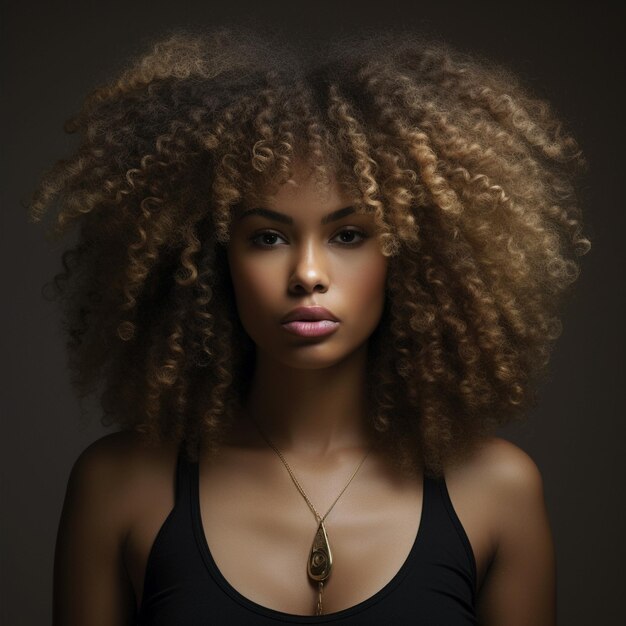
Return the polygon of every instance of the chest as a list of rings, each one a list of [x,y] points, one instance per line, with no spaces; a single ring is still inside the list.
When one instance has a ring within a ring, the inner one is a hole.
[[[307,564],[317,526],[316,518],[302,496],[288,478],[283,488],[276,488],[269,493],[242,489],[241,485],[220,483],[206,479],[200,494],[200,509],[203,530],[212,556],[219,570],[231,586],[254,602],[280,611],[297,614],[311,614],[317,597],[318,587],[307,575]],[[422,510],[422,488],[417,484],[411,489],[405,487],[392,493],[374,490],[364,482],[354,482],[339,499],[324,521],[333,561],[331,574],[324,587],[324,612],[334,612],[354,605],[375,594],[393,578],[406,559],[417,536]],[[303,480],[309,498],[322,517],[341,491],[341,486],[332,490]]]
[[[317,526],[316,518],[283,467],[282,472],[248,473],[229,467],[207,467],[199,471],[197,496],[199,516],[207,547],[221,574],[234,589],[253,602],[281,611],[294,614],[311,614],[319,590],[307,574],[307,563]],[[352,482],[336,502],[324,521],[333,558],[331,577],[325,583],[323,598],[325,612],[335,612],[352,606],[374,595],[395,577],[409,556],[421,526],[424,501],[423,479],[397,481],[379,477],[372,470]],[[138,603],[141,599],[147,559],[159,529],[174,504],[164,488],[163,497],[153,498],[154,506],[141,513],[129,534],[125,558]],[[476,501],[465,498],[463,488],[452,481],[447,488],[475,553],[480,582],[489,558],[489,533]],[[318,468],[299,474],[298,479],[319,514],[323,517],[339,494],[351,472],[323,471]]]

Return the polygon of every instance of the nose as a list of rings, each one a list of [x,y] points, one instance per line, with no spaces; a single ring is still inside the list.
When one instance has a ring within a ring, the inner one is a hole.
[[[289,282],[289,288],[290,292],[297,293],[301,291],[307,292],[316,291],[325,292],[328,288],[328,273],[326,271],[322,253],[317,250],[312,242],[303,244],[297,254],[294,267]]]

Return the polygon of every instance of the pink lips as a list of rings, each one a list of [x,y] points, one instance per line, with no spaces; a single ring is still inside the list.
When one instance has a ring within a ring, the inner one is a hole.
[[[290,332],[297,335],[311,337],[323,336],[332,333],[339,326],[339,322],[331,320],[320,320],[316,321],[294,321],[283,323],[283,327]]]
[[[282,321],[282,325],[287,331],[300,336],[313,337],[323,336],[331,333],[335,331],[339,325],[339,320],[329,311],[323,307],[317,306],[311,306],[307,307],[298,307],[287,314]]]

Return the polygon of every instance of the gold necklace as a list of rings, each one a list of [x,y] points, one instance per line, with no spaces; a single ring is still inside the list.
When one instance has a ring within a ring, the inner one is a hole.
[[[318,597],[316,605],[315,615],[323,615],[322,598],[325,581],[329,578],[333,563],[332,554],[324,521],[350,483],[373,448],[373,444],[368,450],[356,468],[348,481],[324,516],[321,517],[297,480],[285,458],[282,454],[269,440],[264,434],[256,422],[252,420],[264,440],[279,456],[289,473],[294,483],[318,521],[318,527],[314,537],[307,565],[307,571],[310,578],[318,584]]]

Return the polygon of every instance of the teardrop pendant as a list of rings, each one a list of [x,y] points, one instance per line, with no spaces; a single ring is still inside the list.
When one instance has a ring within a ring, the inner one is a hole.
[[[308,576],[315,581],[324,581],[330,576],[332,565],[332,555],[325,527],[321,520],[314,538],[308,564]]]

